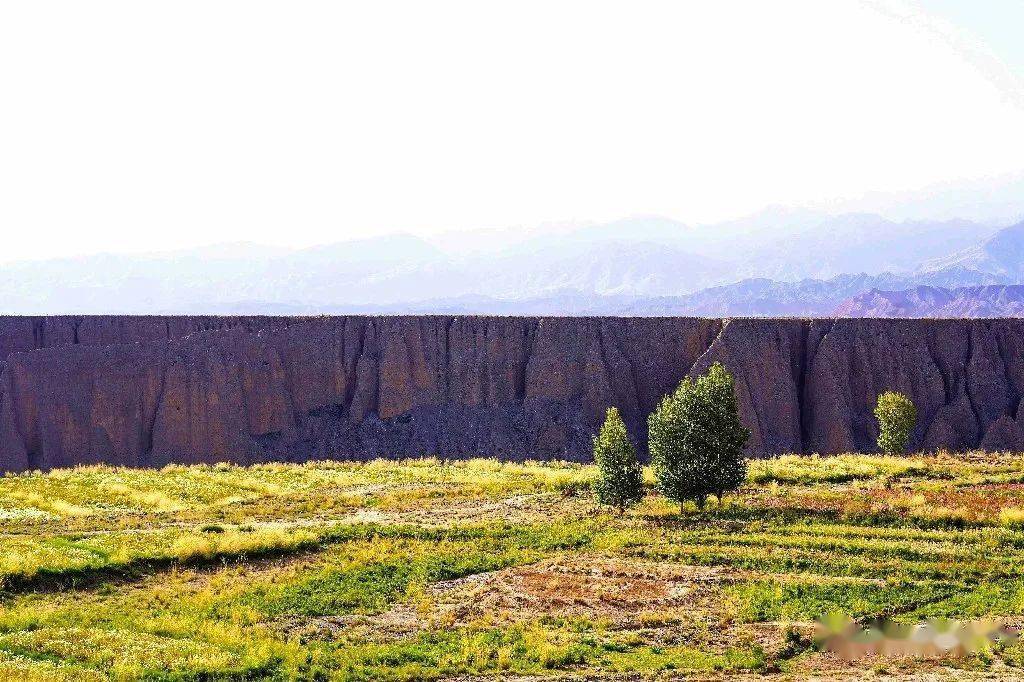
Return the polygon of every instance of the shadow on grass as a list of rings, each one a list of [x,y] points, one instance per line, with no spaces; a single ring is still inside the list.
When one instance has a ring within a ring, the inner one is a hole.
[[[109,584],[120,585],[133,583],[174,567],[205,568],[238,564],[254,559],[268,559],[319,551],[323,546],[315,542],[300,546],[290,547],[276,547],[242,553],[219,553],[207,556],[184,559],[173,557],[139,558],[116,564],[61,569],[41,568],[31,575],[10,575],[3,577],[0,583],[0,603],[23,592],[57,592],[71,590],[86,590]]]

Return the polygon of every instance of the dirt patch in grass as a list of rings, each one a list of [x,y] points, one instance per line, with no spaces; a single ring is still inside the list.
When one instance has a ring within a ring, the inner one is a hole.
[[[446,617],[453,624],[465,624],[485,617],[508,621],[534,619],[543,616],[601,618],[613,622],[634,621],[643,613],[667,611],[686,606],[708,606],[724,581],[735,580],[735,572],[723,567],[700,567],[627,560],[597,555],[567,555],[533,564],[431,585],[426,596],[438,616]]]
[[[408,603],[396,604],[383,613],[371,615],[342,615],[298,620],[293,618],[283,626],[291,636],[332,639],[342,634],[384,641],[430,627],[464,627],[484,622],[496,624],[532,621],[545,617],[599,620],[616,629],[639,626],[651,631],[671,630],[653,638],[659,641],[677,640],[699,620],[715,625],[721,621],[723,606],[721,586],[740,577],[737,571],[724,567],[700,567],[639,561],[589,554],[560,556],[532,564],[430,584]]]

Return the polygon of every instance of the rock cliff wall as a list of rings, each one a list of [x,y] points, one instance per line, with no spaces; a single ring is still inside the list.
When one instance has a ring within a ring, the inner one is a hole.
[[[643,444],[645,417],[683,376],[721,360],[735,374],[742,418],[753,433],[749,448],[752,455],[792,452],[835,452],[872,449],[876,433],[871,413],[876,395],[887,388],[908,392],[919,408],[915,448],[1023,448],[1024,433],[1018,412],[1024,389],[1024,320],[811,320],[656,318],[375,317],[350,316],[318,318],[122,317],[0,318],[0,470],[20,470],[102,462],[154,467],[169,463],[423,456],[588,459],[591,439],[607,406],[618,405],[634,437]]]

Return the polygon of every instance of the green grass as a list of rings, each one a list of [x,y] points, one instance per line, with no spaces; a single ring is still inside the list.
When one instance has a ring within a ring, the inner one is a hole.
[[[408,596],[412,589],[428,584],[535,562],[551,549],[553,541],[560,548],[567,548],[562,537],[550,538],[543,531],[549,529],[489,528],[467,530],[466,535],[477,537],[472,540],[451,541],[440,538],[396,541],[384,539],[391,533],[386,532],[373,539],[340,545],[328,552],[329,559],[325,566],[307,572],[294,581],[278,582],[248,591],[242,602],[269,617],[284,615],[319,616],[357,612],[372,613]],[[583,549],[588,542],[579,539],[567,547]]]
[[[729,591],[738,604],[737,617],[750,622],[789,621],[812,621],[830,612],[839,612],[865,619],[896,616],[916,608],[919,604],[935,602],[955,591],[957,586],[945,583],[888,581],[872,582],[844,578],[834,579],[798,576],[793,580],[783,582],[776,580],[759,580],[742,583]]]
[[[653,494],[622,517],[595,504],[589,493],[594,467],[560,463],[501,464],[490,460],[191,466],[152,471],[95,467],[0,477],[0,680],[420,680],[458,676],[632,674],[771,672],[798,665],[813,672],[817,654],[789,630],[835,610],[863,619],[1024,617],[1024,457],[1006,454],[893,458],[875,456],[783,457],[751,464],[748,484],[722,504],[684,511]],[[1022,647],[1010,646],[970,660],[970,666],[1024,665]]]
[[[828,483],[843,483],[857,480],[880,479],[897,479],[902,477],[927,475],[933,471],[932,463],[927,458],[900,458],[866,455],[845,455],[830,457],[788,455],[771,459],[752,461],[749,467],[749,478],[752,483],[759,484],[772,482],[805,484]]]

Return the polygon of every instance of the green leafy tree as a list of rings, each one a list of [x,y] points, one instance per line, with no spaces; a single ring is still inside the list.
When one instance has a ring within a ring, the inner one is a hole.
[[[715,362],[706,374],[696,378],[686,377],[675,392],[665,397],[648,419],[650,456],[660,491],[668,498],[682,505],[689,499],[702,508],[708,495],[713,493],[721,501],[723,494],[740,486],[745,480],[747,466],[742,453],[751,433],[740,423],[733,377],[722,364]]]
[[[904,394],[893,391],[887,391],[878,396],[874,414],[878,422],[879,432],[877,442],[879,447],[884,453],[892,455],[903,454],[907,451],[910,437],[915,427],[917,414],[913,402]]]
[[[600,430],[599,435],[594,438],[594,459],[598,466],[600,475],[596,485],[596,492],[599,502],[616,507],[621,515],[628,506],[642,499],[644,493],[641,466],[635,449],[629,438],[626,428],[617,408],[612,407],[607,410],[606,418]]]

